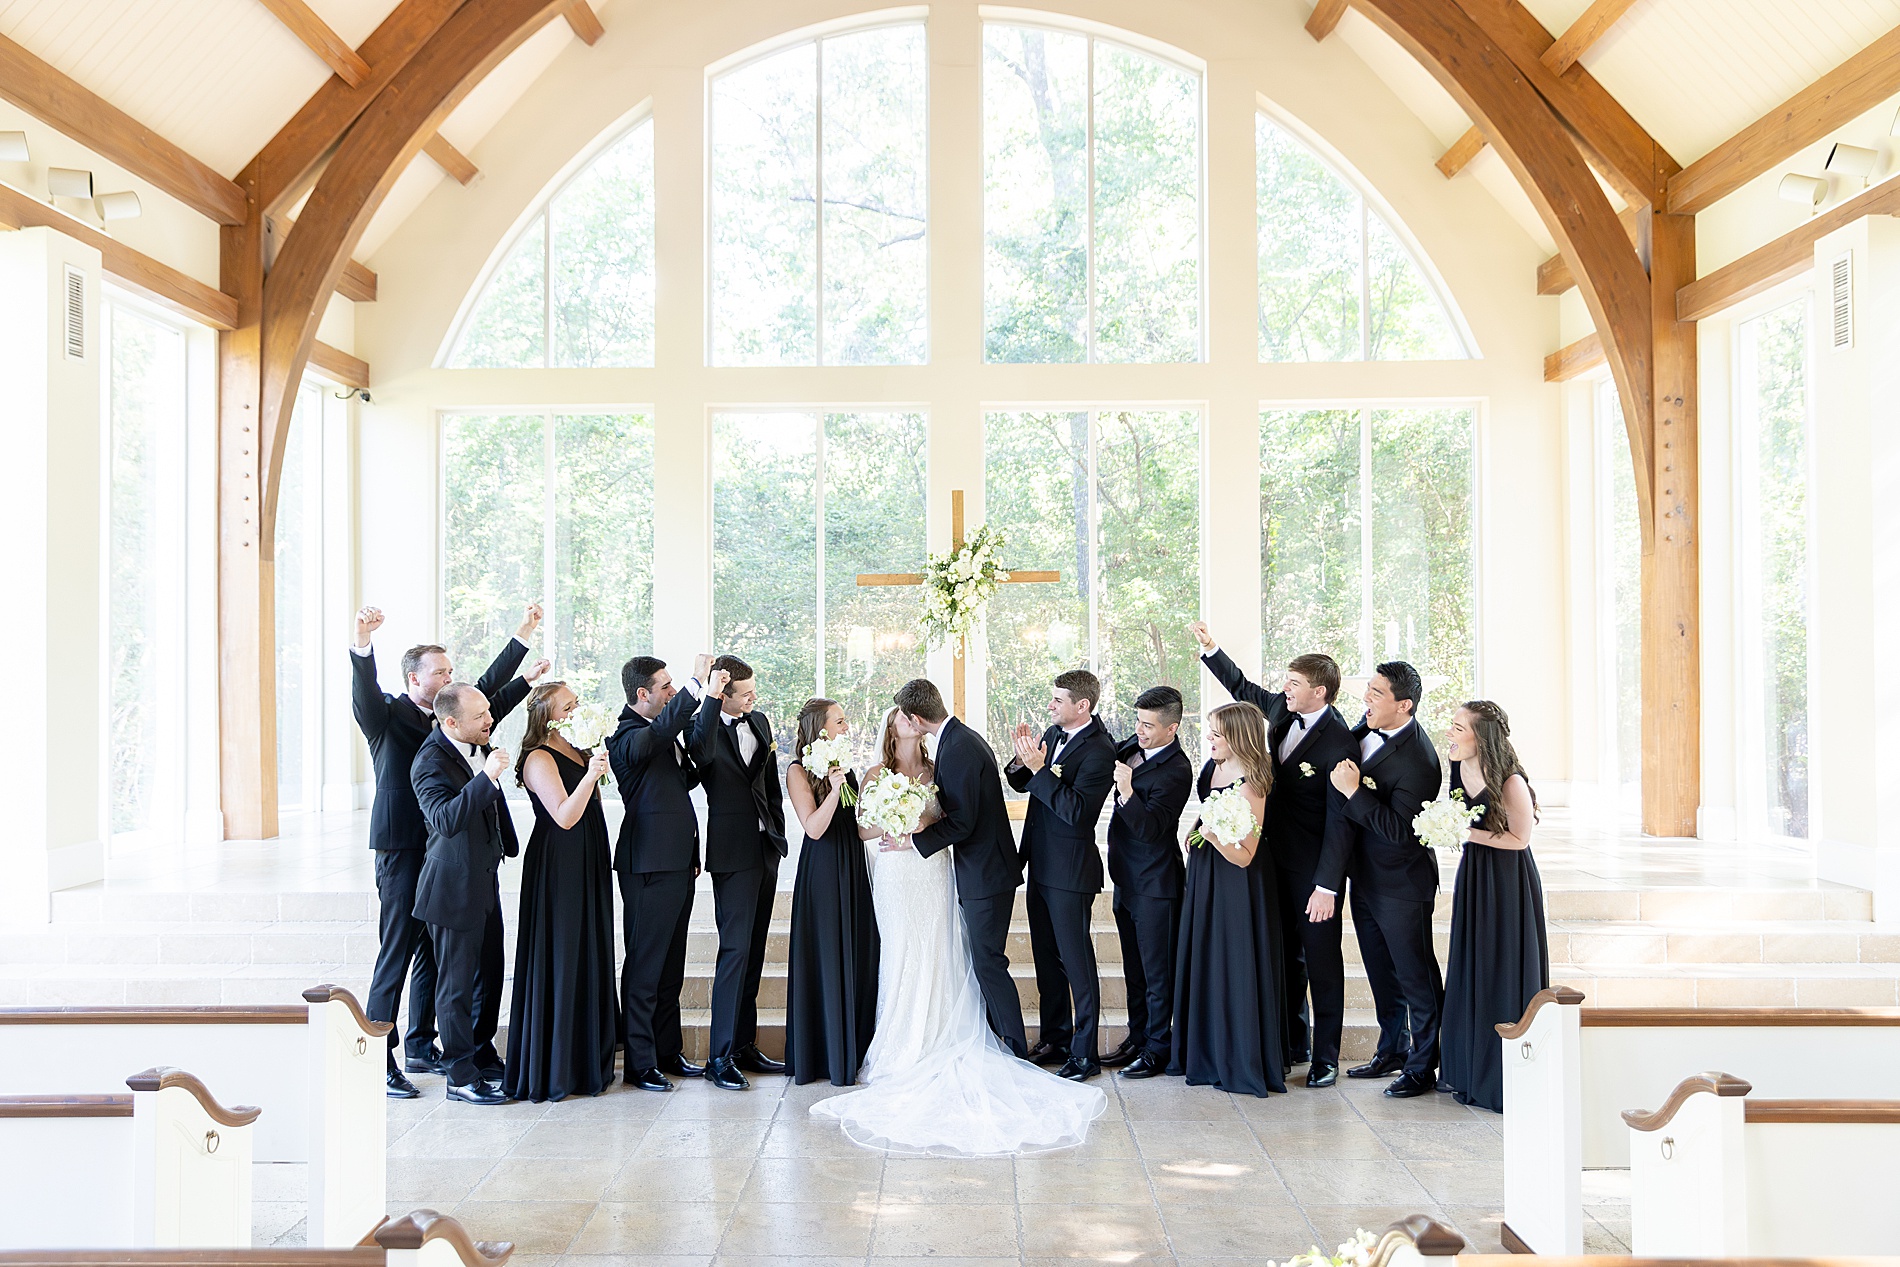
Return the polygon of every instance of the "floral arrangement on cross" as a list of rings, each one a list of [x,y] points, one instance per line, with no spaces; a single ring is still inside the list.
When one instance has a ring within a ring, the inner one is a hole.
[[[966,639],[981,628],[986,607],[999,585],[1010,580],[1010,573],[1002,568],[999,560],[1006,541],[1003,534],[986,524],[979,527],[971,537],[947,554],[930,554],[923,576],[924,600],[921,624],[932,646],[951,642],[955,656],[962,657]]]

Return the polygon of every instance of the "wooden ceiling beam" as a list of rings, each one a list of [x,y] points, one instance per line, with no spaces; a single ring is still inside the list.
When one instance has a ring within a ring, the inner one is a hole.
[[[1607,357],[1601,338],[1594,332],[1544,357],[1544,382],[1559,383],[1572,380],[1606,363]]]
[[[0,97],[174,197],[201,214],[221,224],[242,223],[246,208],[244,191],[238,185],[10,39],[0,36]]]
[[[1821,238],[1860,219],[1877,215],[1900,215],[1900,180],[1889,180],[1811,219],[1788,233],[1677,290],[1675,300],[1678,321],[1696,322],[1812,269],[1814,244]]]
[[[1487,144],[1480,130],[1474,126],[1467,129],[1435,163],[1436,168],[1447,179],[1453,178],[1484,150]]]
[[[301,42],[330,68],[333,73],[351,87],[358,87],[370,74],[369,65],[334,29],[303,0],[258,0]]]
[[[479,173],[477,167],[455,147],[438,133],[433,133],[424,145],[423,152],[448,175],[464,186],[470,184]]]
[[[370,367],[366,362],[320,341],[314,341],[308,364],[346,388],[361,390],[370,387]]]
[[[1537,295],[1558,295],[1574,287],[1576,282],[1563,256],[1561,252],[1543,261],[1537,269]],[[1618,215],[1640,257],[1647,262],[1648,250],[1642,239],[1643,226],[1641,208],[1627,208]]]
[[[237,320],[237,302],[234,298],[108,236],[93,227],[9,186],[0,185],[0,227],[11,229],[45,226],[100,250],[103,269],[123,285],[173,311],[219,330],[232,330]]]
[[[1697,213],[1900,91],[1900,27],[1895,28],[1668,179],[1667,209],[1674,214]]]
[[[337,288],[337,294],[354,302],[376,302],[378,295],[379,280],[376,273],[365,265],[352,258],[346,264]],[[277,216],[270,219],[268,229],[280,244],[288,237],[296,222],[287,216]]]
[[[587,0],[566,0],[564,17],[576,36],[591,47],[603,36],[604,29],[597,15]]]

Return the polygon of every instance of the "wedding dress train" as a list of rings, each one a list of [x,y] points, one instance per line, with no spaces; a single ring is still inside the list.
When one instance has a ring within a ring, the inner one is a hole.
[[[860,1073],[862,1088],[823,1100],[809,1108],[812,1116],[836,1118],[849,1139],[865,1147],[915,1155],[982,1157],[1044,1152],[1078,1145],[1107,1106],[1104,1093],[1083,1083],[1067,1081],[1012,1055],[989,1029],[957,902],[949,850],[925,859],[909,849],[877,853],[872,878],[874,905],[882,944],[874,1036]]]

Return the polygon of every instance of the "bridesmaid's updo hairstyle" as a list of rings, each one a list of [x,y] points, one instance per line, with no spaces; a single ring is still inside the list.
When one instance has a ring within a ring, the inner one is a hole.
[[[517,787],[525,787],[523,773],[526,761],[530,753],[547,745],[550,733],[550,720],[556,694],[567,686],[564,681],[550,681],[535,685],[525,704],[527,722],[515,768]]]
[[[822,737],[825,723],[831,708],[838,706],[836,701],[826,698],[811,698],[806,701],[798,713],[796,723],[796,750],[794,758],[815,800],[821,802],[827,793],[825,780],[815,775],[804,766],[804,754],[809,745]]]
[[[1491,804],[1482,826],[1484,830],[1499,833],[1510,832],[1509,818],[1503,802],[1503,789],[1513,774],[1523,778],[1533,803],[1534,822],[1540,817],[1536,793],[1511,743],[1508,716],[1501,706],[1489,700],[1470,700],[1460,706],[1469,716],[1480,772],[1486,788],[1491,794]]]
[[[1265,717],[1259,707],[1247,702],[1234,702],[1216,708],[1209,715],[1209,720],[1218,730],[1248,782],[1264,797],[1270,792],[1273,780]]]

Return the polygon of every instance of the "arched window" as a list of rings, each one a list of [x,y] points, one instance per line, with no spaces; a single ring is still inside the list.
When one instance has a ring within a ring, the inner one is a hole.
[[[1434,285],[1407,248],[1354,184],[1264,115],[1256,115],[1259,258],[1259,357],[1266,362],[1466,359],[1470,354]]]
[[[985,356],[990,362],[1179,362],[1201,360],[1201,75],[1193,70],[1089,35],[991,22],[985,26],[983,68],[985,173]]]
[[[715,76],[710,89],[711,361],[718,366],[921,364],[928,358],[925,29],[915,22],[853,31],[784,48]]]
[[[604,367],[653,365],[654,293],[653,130],[650,118],[633,127],[550,195],[541,210],[524,226],[488,277],[454,344],[447,364],[453,368]]]

